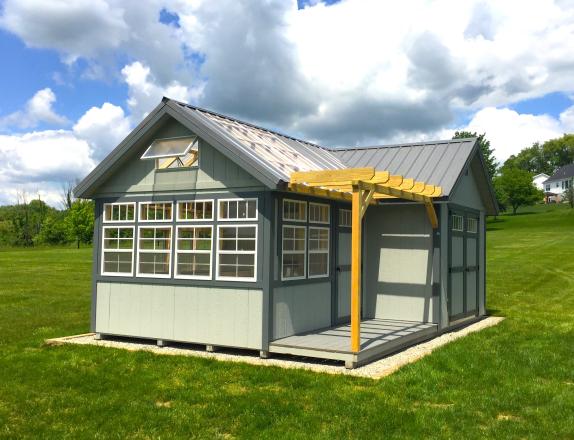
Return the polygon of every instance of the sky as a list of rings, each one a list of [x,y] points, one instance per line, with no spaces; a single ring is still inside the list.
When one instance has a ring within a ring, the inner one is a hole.
[[[14,203],[23,193],[59,207],[63,186],[86,176],[165,96],[204,107],[327,146],[362,146],[450,138],[457,129],[487,134],[499,162],[533,144],[574,132],[574,0],[467,0],[411,0],[407,2],[386,2],[378,0],[146,0],[0,0],[0,176],[0,204]]]

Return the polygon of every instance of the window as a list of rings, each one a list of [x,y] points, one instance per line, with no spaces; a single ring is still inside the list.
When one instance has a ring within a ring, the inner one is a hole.
[[[102,275],[113,275],[117,276],[124,275],[132,275],[133,269],[134,227],[103,227],[102,265],[101,268]]]
[[[222,280],[256,281],[256,256],[257,234],[257,225],[225,226],[218,225],[218,232],[217,261],[217,279]]]
[[[339,226],[344,227],[351,227],[352,225],[352,211],[347,209],[340,209],[339,212]]]
[[[463,216],[459,215],[452,215],[452,230],[455,231],[463,231]]]
[[[545,186],[546,190],[546,191],[550,191],[550,184],[548,184]]]
[[[218,220],[257,220],[257,199],[223,199],[219,201]]]
[[[157,222],[166,221],[172,221],[172,202],[162,203],[144,202],[139,204],[140,208],[139,217],[140,221],[153,221]]]
[[[135,203],[104,203],[104,222],[133,222],[135,219]]]
[[[308,269],[308,274],[309,278],[325,277],[329,275],[329,248],[330,242],[329,229],[325,228],[309,227],[309,246]]]
[[[180,137],[160,139],[154,140],[141,157],[142,160],[155,160],[155,165],[156,169],[162,169],[185,168],[194,167],[198,166],[199,154],[198,139],[194,136],[189,136],[185,137]]]
[[[562,183],[562,189],[567,190],[569,187],[569,181],[567,180],[563,180]]]
[[[309,222],[328,224],[330,223],[330,206],[327,204],[313,203],[309,203]]]
[[[304,222],[307,220],[307,202],[285,199],[283,201],[283,220],[289,221],[293,221]]]
[[[306,263],[306,226],[292,226],[284,225],[282,239],[282,279],[303,279],[306,275],[305,271]]]
[[[191,226],[177,226],[176,243],[175,277],[179,278],[202,279],[211,279],[212,226],[203,226],[199,227]]]
[[[171,274],[170,266],[171,246],[171,226],[139,227],[138,242],[138,259],[137,276],[148,277],[168,278]]]
[[[477,233],[478,231],[478,220],[475,218],[470,217],[468,218],[467,219],[467,232],[472,233]]]
[[[213,220],[213,200],[198,200],[196,201],[187,201],[178,203],[177,220],[180,221],[192,221]]]

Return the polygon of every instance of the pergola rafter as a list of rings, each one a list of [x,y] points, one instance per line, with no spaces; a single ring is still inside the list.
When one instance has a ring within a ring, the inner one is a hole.
[[[420,182],[398,175],[392,175],[387,171],[375,171],[373,167],[300,172],[291,173],[288,189],[294,192],[350,202],[352,203],[352,232],[351,297],[351,350],[357,354],[360,350],[360,316],[362,220],[369,205],[378,203],[380,199],[401,199],[423,203],[433,230],[438,227],[438,220],[432,199],[441,195],[442,191],[440,187]]]

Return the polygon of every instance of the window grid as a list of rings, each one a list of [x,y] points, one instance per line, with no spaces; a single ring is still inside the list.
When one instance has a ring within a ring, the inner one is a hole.
[[[309,222],[313,223],[330,224],[330,205],[326,204],[309,202]]]
[[[218,220],[223,221],[250,221],[257,220],[258,216],[258,204],[256,198],[244,199],[236,198],[238,199],[219,199],[218,204]]]
[[[139,221],[144,222],[163,222],[172,221],[172,216],[173,206],[172,202],[139,202]]]
[[[138,258],[136,276],[140,277],[171,278],[171,247],[172,226],[142,226],[138,228]],[[146,266],[146,270],[142,271],[142,264]]]
[[[216,280],[243,281],[256,281],[257,277],[257,225],[218,225],[217,234],[217,245]],[[235,275],[221,274],[223,266],[228,270],[234,268]],[[248,275],[239,276],[241,271],[245,271]]]
[[[282,259],[281,276],[282,280],[294,280],[306,278],[307,254],[307,226],[283,225],[282,232]]]
[[[307,202],[303,201],[294,200],[288,199],[283,199],[282,214],[282,218],[284,221],[299,222],[307,222]]]
[[[309,227],[309,239],[308,276],[310,278],[329,277],[329,263],[330,241],[330,228]]]
[[[135,222],[135,202],[121,202],[119,203],[104,203],[103,214],[103,223],[114,223]]]
[[[197,200],[193,201],[182,201],[177,203],[177,221],[212,221],[214,217],[213,214],[213,200]]]
[[[101,264],[101,274],[111,276],[124,276],[133,274],[134,240],[135,227],[116,227],[104,226],[103,230]],[[129,265],[129,270],[119,270],[126,265]],[[108,270],[115,265],[116,270]],[[127,233],[127,236],[123,235]]]
[[[344,227],[352,227],[352,210],[346,209],[339,209],[339,226]]]
[[[463,230],[463,216],[459,215],[452,215],[452,231],[457,231],[462,232]]]
[[[177,226],[176,231],[175,256],[175,278],[194,279],[212,279],[212,266],[211,262],[212,258],[213,226]],[[183,265],[188,265],[191,273],[182,273]],[[200,271],[208,265],[208,274],[198,274],[197,271]]]
[[[477,233],[478,231],[478,221],[476,218],[470,217],[468,218],[467,219],[467,231],[470,233]]]

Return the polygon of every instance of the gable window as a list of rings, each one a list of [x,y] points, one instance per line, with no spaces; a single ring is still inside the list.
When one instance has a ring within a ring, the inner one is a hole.
[[[137,276],[148,277],[169,278],[171,273],[170,261],[171,253],[171,226],[147,226],[145,227],[139,227],[138,234],[138,255]]]
[[[463,220],[463,216],[459,215],[452,215],[452,231],[458,231],[462,232],[464,227]]]
[[[339,226],[344,227],[351,227],[352,225],[352,211],[347,209],[339,209]]]
[[[477,233],[478,231],[478,221],[476,218],[470,217],[468,218],[467,219],[467,232],[472,233]]]
[[[103,214],[104,212],[103,220],[105,223],[114,222],[133,222],[135,219],[135,203],[105,203],[104,205]]]
[[[141,202],[139,205],[140,208],[139,213],[139,220],[143,222],[151,222],[172,221],[172,202],[161,202],[157,203],[153,202]]]
[[[316,203],[309,203],[309,222],[326,224],[330,224],[330,207],[328,204]]]
[[[104,226],[103,231],[102,256],[102,264],[101,271],[102,275],[125,276],[132,276],[133,270],[134,227],[116,227]]]
[[[305,271],[306,267],[306,226],[283,225],[282,236],[282,279],[303,279],[306,275]]]
[[[211,263],[212,241],[212,226],[177,226],[176,237],[175,277],[179,278],[200,279],[211,279]]]
[[[166,169],[197,167],[199,162],[199,153],[198,138],[195,136],[187,136],[183,137],[178,137],[159,139],[154,140],[141,157],[142,160],[155,160],[155,168],[159,170]]]
[[[257,199],[220,199],[218,207],[218,219],[226,221],[233,220],[257,220]]]
[[[257,226],[253,225],[242,225],[226,226],[218,225],[218,232],[217,259],[217,280],[224,280],[251,281],[256,281],[257,233]]]
[[[196,221],[213,220],[213,200],[197,200],[195,201],[189,201],[179,202],[178,204],[177,221]]]
[[[329,275],[329,247],[330,241],[329,232],[329,228],[309,227],[309,249],[308,274],[309,278],[323,277]]]
[[[282,210],[283,214],[282,218],[287,221],[306,222],[307,218],[307,203],[303,201],[292,200],[288,199],[283,199],[283,208]]]

